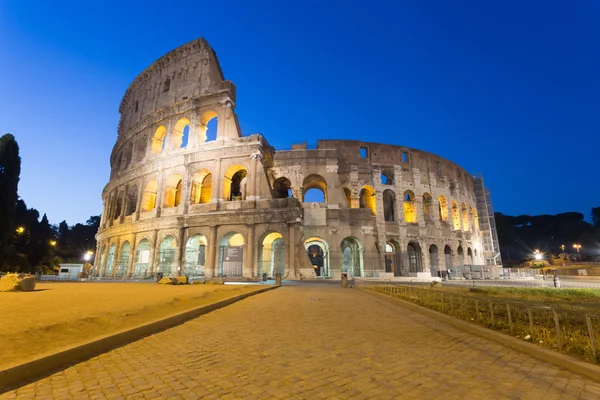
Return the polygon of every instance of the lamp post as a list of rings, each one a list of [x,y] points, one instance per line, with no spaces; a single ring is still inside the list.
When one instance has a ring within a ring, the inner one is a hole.
[[[578,254],[580,252],[580,248],[583,247],[579,244],[573,244],[573,246],[576,250]]]

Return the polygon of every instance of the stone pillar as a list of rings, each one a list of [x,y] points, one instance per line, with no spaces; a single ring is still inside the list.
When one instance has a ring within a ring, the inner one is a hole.
[[[254,274],[256,262],[256,250],[255,229],[255,224],[247,225],[247,236],[246,247],[244,256],[243,269],[243,277],[252,277],[256,274]]]
[[[116,241],[115,253],[113,261],[112,269],[111,274],[114,278],[116,274],[118,266],[118,263],[120,255],[120,238],[117,238]]]
[[[185,170],[182,179],[182,185],[181,202],[180,206],[182,209],[182,214],[186,215],[188,212],[191,197],[191,193],[190,188],[193,181],[193,170],[190,176],[189,166],[187,164],[187,156],[186,161],[184,165]]]
[[[219,249],[219,245],[217,242],[217,226],[210,226],[209,239],[207,249],[209,249],[206,265],[208,267],[208,271],[205,271],[205,276],[216,277],[218,258]]]
[[[178,239],[177,237],[178,245],[177,250],[175,256],[174,267],[174,271],[176,275],[183,275],[184,270],[183,269],[183,262],[182,264],[183,253],[185,250],[185,238],[186,228],[182,227],[178,229]]]
[[[135,215],[135,219],[136,221],[140,219],[140,215],[142,208],[143,205],[144,189],[143,181],[141,181],[139,185],[138,192],[136,208]]]
[[[415,194],[415,198],[414,202],[416,210],[417,223],[419,227],[424,227],[426,226],[424,210],[424,204],[422,196],[419,196]]]
[[[286,252],[288,263],[286,266],[289,272],[293,272],[293,277],[299,277],[299,271],[297,267],[295,259],[296,259],[296,252],[295,254],[296,246],[296,221],[288,223],[288,241],[286,244]]]
[[[118,215],[119,221],[120,225],[121,224],[123,223],[126,211],[126,202],[128,189],[128,185],[125,185],[123,190],[122,193],[123,194],[121,200],[120,198],[121,204],[121,212],[119,216]]]
[[[246,200],[255,200],[257,191],[256,185],[257,181],[257,158],[261,155],[257,152],[250,155],[249,179],[246,196]]]
[[[136,254],[137,245],[136,244],[136,233],[133,233],[132,243],[130,249],[131,247],[131,249],[128,268],[127,272],[125,275],[130,277],[133,273],[134,266]]]
[[[218,203],[222,199],[223,193],[223,179],[221,169],[222,160],[218,158],[214,160],[215,162],[213,170],[214,172],[212,176],[213,181],[212,184],[213,185],[212,190],[212,195],[217,197],[211,199],[211,203]]]
[[[157,253],[156,249],[158,245],[157,242],[158,231],[156,230],[155,229],[152,236],[152,240],[150,248],[149,261],[148,270],[147,272],[151,274],[156,272],[157,258]]]
[[[156,213],[156,217],[160,217],[162,207],[163,203],[163,177],[164,173],[162,171],[162,165],[159,164],[158,169],[160,171],[158,176],[157,179],[157,190],[155,204]]]

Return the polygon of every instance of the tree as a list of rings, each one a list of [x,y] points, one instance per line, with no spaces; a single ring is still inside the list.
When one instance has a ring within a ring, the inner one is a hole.
[[[591,212],[592,222],[595,228],[600,228],[600,207],[593,207]]]
[[[21,165],[21,160],[19,154],[19,147],[13,135],[9,134],[5,134],[0,139],[0,270],[5,266],[7,250],[15,229],[14,220],[15,212],[18,196],[18,187]]]

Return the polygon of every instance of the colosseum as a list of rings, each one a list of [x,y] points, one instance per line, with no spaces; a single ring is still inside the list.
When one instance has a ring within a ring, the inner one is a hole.
[[[458,165],[431,153],[407,147],[350,140],[319,140],[316,145],[294,144],[287,150],[275,150],[261,134],[242,135],[235,111],[236,86],[225,79],[214,51],[203,38],[184,45],[161,57],[135,78],[122,99],[117,140],[111,155],[111,177],[102,194],[103,206],[101,226],[97,235],[97,247],[94,272],[100,277],[115,278],[184,275],[199,279],[257,280],[281,274],[286,279],[339,279],[344,272],[351,276],[392,279],[396,277],[428,278],[444,276],[454,266],[485,264],[473,177]]]

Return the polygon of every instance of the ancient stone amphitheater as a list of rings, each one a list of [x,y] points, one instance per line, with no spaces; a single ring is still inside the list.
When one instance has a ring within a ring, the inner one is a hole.
[[[117,278],[152,276],[159,272],[165,275],[187,275],[193,278],[252,280],[281,273],[285,279],[327,278],[339,279],[343,271],[354,277],[422,277],[441,276],[453,266],[484,264],[473,179],[462,167],[433,154],[407,147],[350,140],[319,140],[314,148],[295,143],[289,150],[276,150],[260,134],[242,135],[235,111],[237,87],[225,79],[215,53],[203,38],[182,46],[161,57],[138,76],[127,90],[121,104],[118,137],[111,156],[111,177],[102,194],[104,206],[94,268],[96,276]]]

